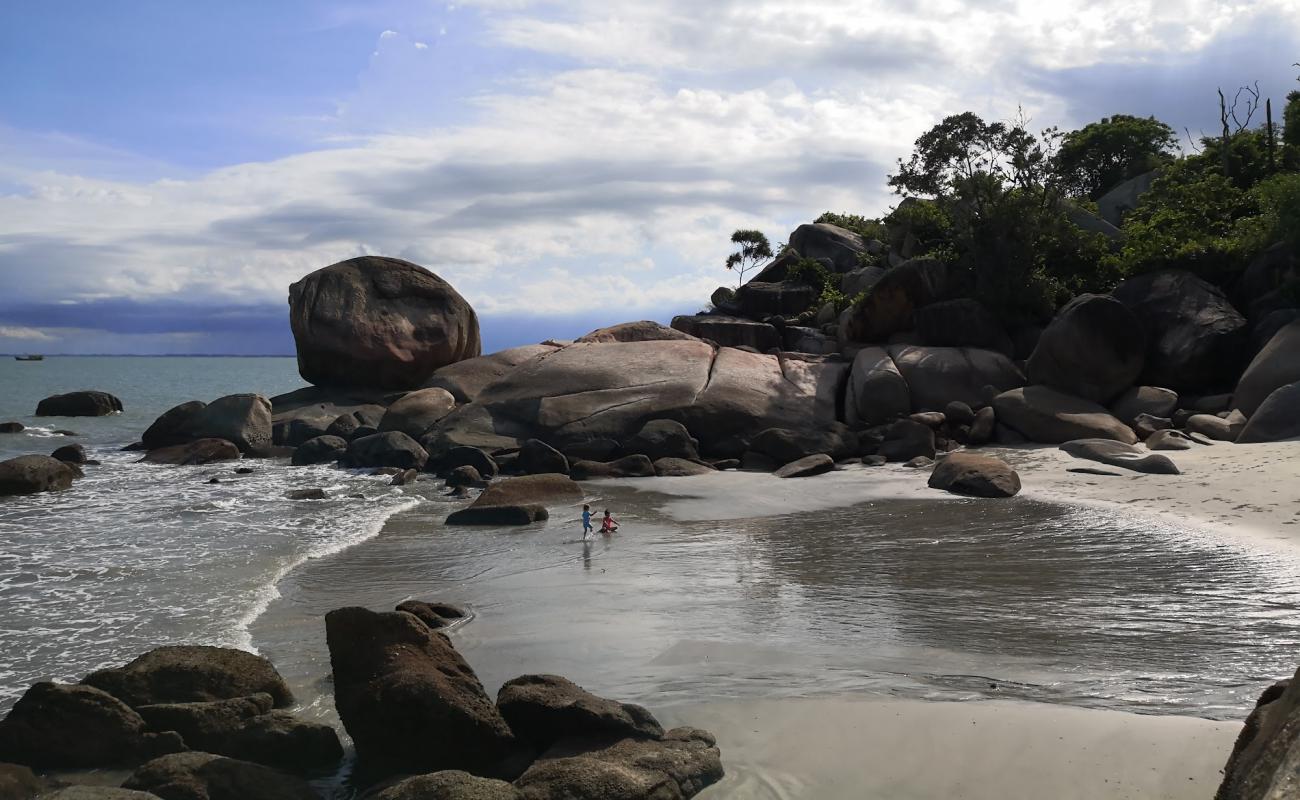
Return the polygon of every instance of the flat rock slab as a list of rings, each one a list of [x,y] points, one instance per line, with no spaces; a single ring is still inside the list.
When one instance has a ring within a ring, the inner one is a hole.
[[[1061,450],[1075,457],[1090,460],[1147,474],[1180,474],[1179,469],[1168,457],[1157,453],[1147,453],[1134,446],[1105,439],[1082,439],[1067,442],[1060,445]]]
[[[1122,477],[1121,473],[1098,468],[1086,467],[1074,467],[1067,468],[1067,472],[1079,474],[1083,474],[1113,477]]]
[[[834,462],[829,455],[821,454],[814,454],[791,462],[777,469],[773,474],[779,478],[789,478],[806,477],[825,473],[831,471],[834,467]]]

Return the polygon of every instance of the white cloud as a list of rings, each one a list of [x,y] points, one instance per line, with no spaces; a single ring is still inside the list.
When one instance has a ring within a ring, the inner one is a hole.
[[[0,339],[30,340],[45,341],[51,340],[55,338],[45,331],[35,328],[19,326],[6,326],[0,325]]]

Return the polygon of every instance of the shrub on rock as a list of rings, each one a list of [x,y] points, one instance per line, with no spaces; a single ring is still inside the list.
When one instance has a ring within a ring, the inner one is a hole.
[[[97,671],[84,678],[82,683],[105,691],[134,707],[165,703],[203,702],[243,697],[259,693],[270,694],[276,707],[289,706],[293,700],[289,687],[270,661],[259,655],[232,648],[189,645],[160,647],[145,653],[122,667]]]
[[[289,287],[290,323],[297,347],[299,372],[306,381],[320,386],[357,386],[405,389],[420,386],[441,367],[480,355],[479,323],[473,309],[450,284],[420,266],[397,259],[364,255],[317,270]]]
[[[34,416],[58,416],[65,417],[84,416],[97,417],[120,412],[124,409],[121,400],[113,395],[106,392],[90,390],[83,390],[47,397],[39,401]]]
[[[928,482],[928,486],[957,494],[987,498],[1012,497],[1020,491],[1021,483],[1017,472],[1002,459],[974,453],[960,452],[950,454],[936,464]]]
[[[446,769],[463,769],[480,775],[490,774],[508,754],[515,739],[472,670],[447,639],[408,613],[376,613],[357,607],[330,611],[325,619],[338,713],[355,744],[358,760],[363,768],[381,772],[429,772]]]

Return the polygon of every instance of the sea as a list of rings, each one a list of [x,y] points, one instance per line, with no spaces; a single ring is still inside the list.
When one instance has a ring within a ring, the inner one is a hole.
[[[458,503],[435,478],[396,488],[384,477],[330,466],[292,467],[282,458],[187,467],[143,465],[137,452],[123,451],[160,413],[181,402],[252,390],[270,396],[301,387],[293,358],[50,357],[41,362],[0,361],[0,421],[21,421],[29,430],[0,437],[0,459],[80,442],[97,461],[69,491],[0,500],[0,715],[36,680],[72,681],[166,643],[204,643],[252,649],[269,657],[289,680],[305,716],[335,722],[322,616],[341,605],[388,609],[411,597],[463,604],[474,616],[451,634],[490,692],[517,674],[564,674],[593,691],[665,711],[711,701],[851,693],[952,700],[1015,699],[1148,713],[1240,720],[1265,685],[1294,671],[1300,643],[1300,564],[1295,556],[1169,520],[1028,500],[985,501],[889,494],[890,481],[917,481],[905,467],[853,468],[800,485],[799,493],[833,495],[834,502],[783,509],[772,476],[730,473],[707,479],[643,479],[587,484],[588,499],[623,523],[615,537],[582,540],[575,507],[553,508],[550,522],[521,528],[461,528],[444,524]],[[32,417],[41,397],[82,388],[106,390],[123,399],[123,413],[101,418]],[[290,500],[288,491],[324,488],[326,500]]]

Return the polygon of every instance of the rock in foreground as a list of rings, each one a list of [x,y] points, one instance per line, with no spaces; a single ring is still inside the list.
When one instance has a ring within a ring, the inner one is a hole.
[[[398,259],[364,255],[320,269],[289,286],[290,320],[297,348],[299,371],[304,379],[316,385],[358,386],[406,389],[421,386],[438,368],[480,355],[479,323],[473,309],[452,286],[424,268]]]
[[[276,707],[289,706],[293,700],[290,689],[269,660],[239,649],[205,646],[183,645],[161,647],[140,656],[121,668],[101,670],[88,675],[81,683],[102,689],[132,706],[210,701],[244,697],[262,692],[270,695]]]
[[[990,498],[1015,496],[1021,490],[1021,483],[1017,472],[1004,461],[995,457],[966,452],[952,453],[937,463],[928,481],[928,486],[957,494]]]
[[[68,489],[74,480],[82,475],[78,467],[49,456],[39,455],[25,455],[0,462],[0,496],[27,495],[42,492]]]
[[[527,800],[632,800],[689,798],[721,779],[724,773],[714,738],[705,731],[691,728],[669,730],[662,740],[624,739],[609,745],[592,746],[590,741],[560,742],[535,763],[515,784]]]
[[[1265,690],[1247,719],[1224,769],[1224,778],[1215,796],[1215,800],[1289,800],[1295,796],[1297,764],[1300,759],[1300,672],[1290,680],[1277,683]]]
[[[1111,439],[1132,445],[1138,440],[1133,431],[1101,406],[1080,398],[1065,394],[1045,386],[1030,386],[1005,392],[996,397],[993,404],[999,423],[1006,425],[1035,442],[1058,444],[1075,439],[1088,438]]]
[[[319,795],[303,780],[262,765],[202,752],[187,752],[160,757],[143,765],[123,784],[123,788],[150,792],[166,800],[319,800]]]

